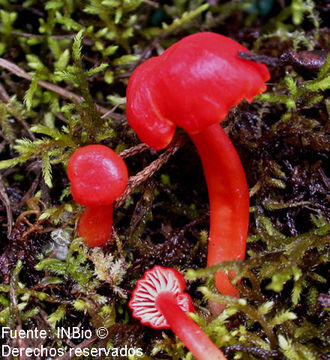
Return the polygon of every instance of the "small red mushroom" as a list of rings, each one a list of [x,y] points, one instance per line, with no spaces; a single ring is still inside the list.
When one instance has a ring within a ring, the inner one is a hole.
[[[113,213],[113,205],[111,205],[88,207],[86,207],[84,211],[79,220],[77,228],[78,235],[85,238],[86,244],[90,247],[100,246],[104,244],[109,240],[111,236],[113,223],[112,219]]]
[[[111,236],[112,226],[113,203],[123,192],[127,186],[128,178],[128,172],[125,162],[113,150],[106,146],[102,145],[89,145],[79,149],[73,153],[69,161],[67,170],[69,179],[71,183],[71,193],[75,201],[82,205],[87,206],[78,223],[78,234],[85,238],[87,245],[91,247],[103,245]]]
[[[198,360],[227,360],[223,354],[208,337],[203,331],[186,313],[194,311],[193,305],[190,296],[184,292],[185,286],[185,281],[182,275],[176,270],[159,266],[155,266],[150,270],[146,271],[143,278],[138,281],[129,304],[135,318],[139,319],[141,323],[150,326],[155,329],[171,329]]]
[[[141,140],[157,150],[162,149],[168,145],[172,139],[177,125],[186,130],[197,148],[201,159],[208,187],[210,206],[210,227],[208,251],[208,266],[227,260],[243,259],[245,254],[249,217],[249,199],[248,188],[242,164],[232,143],[219,124],[226,117],[229,110],[243,99],[251,102],[256,95],[266,90],[265,82],[271,77],[265,65],[237,57],[239,51],[248,51],[246,48],[229,38],[215,33],[204,32],[185,37],[167,49],[161,56],[150,58],[135,69],[129,80],[127,91],[127,120]],[[216,275],[216,287],[224,295],[239,296],[237,289],[232,286],[226,274],[219,271]]]

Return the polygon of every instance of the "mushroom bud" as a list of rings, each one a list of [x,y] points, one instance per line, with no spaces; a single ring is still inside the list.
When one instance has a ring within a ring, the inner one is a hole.
[[[186,313],[195,311],[194,310],[190,296],[184,292],[185,286],[185,281],[182,275],[176,270],[159,266],[155,266],[150,270],[145,272],[144,277],[138,281],[129,304],[135,318],[138,318],[142,324],[148,325],[155,329],[171,329],[198,360],[227,360],[223,354],[208,337],[203,331]]]
[[[67,170],[69,179],[71,183],[71,193],[75,201],[82,205],[87,206],[78,223],[78,234],[85,238],[87,245],[91,247],[103,245],[111,236],[112,228],[112,223],[113,203],[123,192],[127,186],[128,178],[128,172],[125,162],[111,149],[103,145],[89,145],[79,149],[74,152],[69,161]]]
[[[244,99],[251,103],[254,96],[266,90],[265,82],[271,77],[265,65],[238,58],[238,51],[249,51],[244,47],[227,37],[213,33],[205,32],[187,36],[170,47],[161,55],[149,59],[137,67],[130,78],[127,89],[127,120],[141,140],[157,150],[162,149],[168,145],[172,139],[177,125],[186,130],[197,148],[201,159],[208,188],[210,207],[210,226],[207,265],[211,265],[228,260],[245,258],[245,254],[249,217],[249,199],[248,188],[243,168],[235,148],[219,124],[226,117],[229,110]],[[226,274],[220,271],[216,276],[216,287],[223,295],[239,296],[237,289],[232,286]]]

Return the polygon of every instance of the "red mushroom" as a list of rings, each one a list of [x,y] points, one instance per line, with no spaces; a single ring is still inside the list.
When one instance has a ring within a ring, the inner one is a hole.
[[[103,245],[111,236],[112,224],[113,202],[122,194],[126,187],[128,180],[128,172],[125,162],[111,149],[103,145],[89,145],[79,149],[73,153],[69,161],[67,170],[69,179],[71,182],[71,193],[75,201],[82,205],[87,206],[78,223],[78,234],[85,238],[87,245],[91,247]]]
[[[138,281],[129,304],[135,318],[138,318],[142,324],[148,325],[155,329],[171,329],[198,360],[227,360],[223,354],[208,337],[202,330],[186,313],[195,311],[194,310],[190,296],[184,292],[185,286],[185,281],[182,275],[176,270],[159,266],[155,266],[150,270],[145,272],[144,277]]]
[[[233,145],[219,124],[226,116],[229,110],[244,99],[251,103],[254,96],[266,90],[265,82],[271,77],[265,65],[238,58],[238,51],[248,51],[245,47],[226,37],[218,34],[205,32],[188,36],[168,48],[161,56],[150,58],[135,69],[129,81],[127,89],[127,120],[141,140],[157,150],[162,149],[168,145],[172,139],[177,125],[186,130],[197,148],[202,162],[207,183],[210,203],[210,227],[207,265],[212,265],[226,260],[243,259],[245,254],[249,217],[249,201],[248,188],[241,162]],[[216,287],[223,295],[239,296],[237,289],[232,286],[226,274],[221,272],[216,274]]]

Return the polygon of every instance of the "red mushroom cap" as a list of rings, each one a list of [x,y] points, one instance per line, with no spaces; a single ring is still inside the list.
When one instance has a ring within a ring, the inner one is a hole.
[[[170,293],[176,297],[178,304],[184,312],[193,312],[194,310],[190,296],[184,292],[185,286],[185,281],[183,276],[176,270],[159,266],[154,266],[152,269],[145,272],[144,277],[137,281],[136,287],[132,294],[132,297],[129,303],[129,307],[131,308],[134,317],[140,319],[141,323],[158,329],[163,328],[171,328],[164,317],[157,307],[157,296],[161,293]]]
[[[75,201],[82,205],[93,207],[94,206],[100,206],[112,204],[123,192],[127,186],[128,178],[128,173],[126,165],[122,158],[116,154],[113,150],[106,146],[102,145],[88,145],[77,150],[70,158],[67,171],[69,179],[71,182],[71,193]]]
[[[127,91],[127,118],[129,123],[143,142],[156,149],[161,149],[167,146],[172,139],[176,126],[183,128],[190,134],[196,134],[211,124],[218,123],[224,119],[231,108],[245,99],[250,102],[254,96],[266,90],[265,81],[269,80],[270,76],[266,65],[238,58],[238,51],[249,51],[245,47],[227,37],[215,33],[205,32],[191,35],[184,38],[167,49],[162,55],[148,60],[136,68],[129,80]]]

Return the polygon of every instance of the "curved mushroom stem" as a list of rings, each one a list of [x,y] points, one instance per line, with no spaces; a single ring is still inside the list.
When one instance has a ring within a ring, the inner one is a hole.
[[[183,311],[177,303],[177,299],[171,292],[162,292],[157,296],[156,303],[156,308],[160,311],[167,321],[171,329],[198,360],[227,360],[223,354],[196,323]]]
[[[215,124],[208,127],[200,133],[193,135],[190,134],[191,138],[198,150],[201,159],[208,188],[210,207],[210,231],[209,236],[207,265],[210,266],[226,260],[239,259],[243,259],[245,255],[249,218],[249,197],[248,188],[243,168],[238,155],[234,147],[229,138],[219,124]],[[216,281],[216,286],[221,294],[239,297],[239,293],[237,289],[232,286],[226,274],[222,272],[218,272],[215,277]]]
[[[78,225],[78,232],[79,236],[84,237],[86,241],[86,244],[90,247],[100,246],[106,243],[111,237],[113,221],[112,219],[113,213],[113,204],[109,205],[92,207],[86,207],[82,215],[79,220]]]

